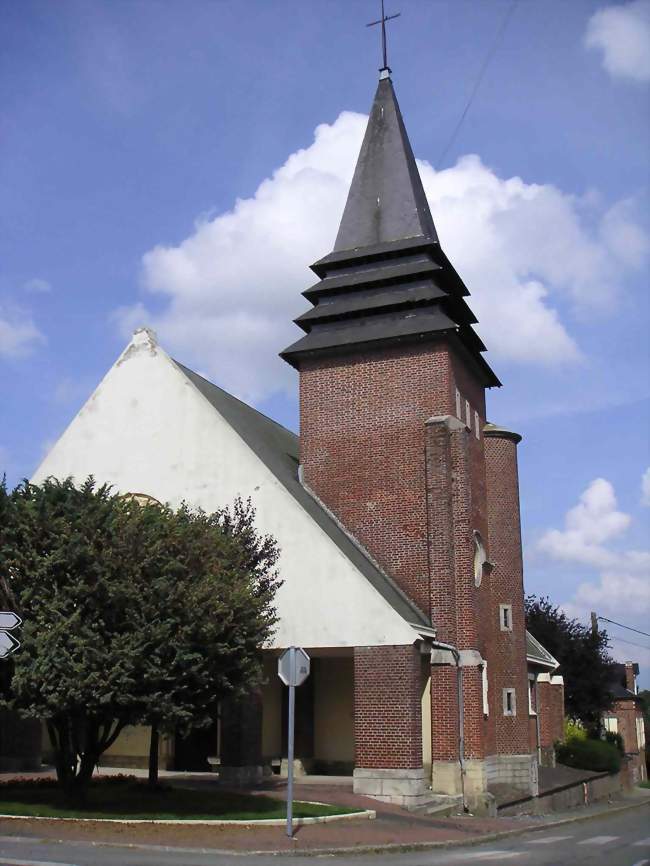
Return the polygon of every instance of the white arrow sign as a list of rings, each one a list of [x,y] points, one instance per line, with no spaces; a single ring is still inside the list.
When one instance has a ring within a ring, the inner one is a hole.
[[[0,631],[0,659],[5,658],[19,648],[20,644],[9,632]]]
[[[11,630],[22,624],[22,619],[18,615],[13,612],[8,612],[0,612],[0,630]]]
[[[6,658],[17,649],[20,647],[20,642],[8,632],[22,624],[22,620],[18,615],[13,612],[6,611],[0,612],[0,659]]]

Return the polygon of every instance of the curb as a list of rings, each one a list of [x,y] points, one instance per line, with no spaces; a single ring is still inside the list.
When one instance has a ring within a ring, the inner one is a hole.
[[[583,814],[499,832],[486,833],[469,839],[447,840],[436,842],[394,843],[349,847],[304,849],[298,848],[283,851],[276,849],[254,850],[234,850],[230,849],[181,847],[122,842],[99,842],[30,837],[10,837],[14,841],[25,841],[55,844],[59,843],[77,847],[88,846],[96,848],[118,848],[166,853],[217,855],[234,857],[259,856],[292,857],[290,856],[356,855],[388,853],[405,853],[420,851],[470,847],[580,822],[633,810],[650,804],[650,798],[615,807],[603,809],[589,814]],[[22,820],[32,820],[28,817],[5,816]],[[76,819],[49,819],[45,818],[41,820],[63,821]],[[243,822],[239,822],[243,826],[247,825]]]
[[[80,818],[48,816],[38,816],[7,814],[0,814],[0,820],[25,820],[48,821],[71,823],[117,824],[124,825],[165,825],[198,826],[230,826],[247,827],[262,826],[285,826],[287,818],[242,820],[226,819],[174,819]],[[358,819],[374,820],[376,816],[376,810],[363,810],[348,813],[320,816],[298,817],[293,818],[293,825],[297,827],[301,826],[319,824]]]

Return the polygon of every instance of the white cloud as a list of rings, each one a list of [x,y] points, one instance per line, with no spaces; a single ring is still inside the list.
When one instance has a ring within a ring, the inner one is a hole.
[[[162,310],[154,315],[141,303],[115,312],[124,332],[144,323],[156,328],[164,345],[187,363],[198,365],[225,387],[248,399],[255,400],[286,388],[293,382],[291,370],[276,357],[278,352],[301,335],[291,320],[307,308],[299,293],[316,280],[306,266],[331,250],[366,123],[366,117],[344,111],[332,125],[320,124],[309,147],[291,154],[283,166],[261,183],[253,198],[238,200],[231,211],[199,220],[190,235],[176,247],[157,246],[143,256],[144,291],[163,299]],[[465,156],[453,167],[437,173],[427,162],[418,163],[444,248],[473,292],[470,302],[480,321],[479,330],[495,359],[552,365],[575,362],[581,354],[555,307],[560,298],[581,309],[606,305],[619,288],[620,271],[631,265],[644,237],[625,208],[598,214],[598,204],[573,197],[550,185],[527,184],[519,178],[501,179],[476,156]],[[617,263],[597,223],[599,218],[617,226]]]
[[[641,485],[641,493],[642,491],[641,503],[643,506],[650,507],[650,467],[648,467],[642,476]]]
[[[597,573],[593,579],[581,581],[572,598],[562,606],[569,615],[583,619],[592,611],[625,624],[643,628],[650,613],[650,550],[616,549],[607,544],[623,535],[632,522],[630,516],[618,510],[614,488],[609,481],[600,478],[593,481],[582,494],[578,503],[566,513],[564,530],[550,529],[539,541],[538,548],[553,559],[593,568]],[[641,652],[640,648],[626,648],[626,635],[622,634],[615,640],[618,630],[607,629],[612,638],[612,653],[619,658],[628,658]],[[635,636],[630,632],[630,641]]]
[[[582,494],[579,503],[567,512],[564,530],[550,529],[539,541],[540,549],[558,559],[600,566],[609,562],[609,553],[603,544],[624,532],[632,521],[628,514],[618,511],[614,488],[606,479],[598,478],[592,482]]]
[[[650,81],[650,0],[632,0],[632,2],[608,6],[596,11],[588,21],[585,37],[585,46],[602,51],[602,61],[605,69],[613,77],[642,82]]]
[[[34,323],[29,315],[14,307],[0,305],[0,357],[15,359],[26,357],[34,351],[37,346],[46,340]]]
[[[48,281],[38,277],[26,281],[23,285],[23,290],[28,293],[37,294],[49,293],[52,289],[51,285]]]

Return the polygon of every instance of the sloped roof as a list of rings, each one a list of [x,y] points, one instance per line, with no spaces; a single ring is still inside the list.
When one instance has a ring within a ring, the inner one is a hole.
[[[338,252],[406,238],[421,237],[437,241],[437,235],[391,80],[387,78],[380,79],[334,248]]]
[[[559,663],[542,645],[529,631],[526,631],[526,647],[527,661],[534,664],[554,670],[559,667]]]
[[[422,611],[413,604],[392,579],[373,562],[369,555],[301,482],[299,476],[299,448],[297,435],[215,385],[175,360],[175,365],[190,381],[244,441],[316,523],[329,537],[346,557],[405,621],[417,627],[430,628],[431,623]]]

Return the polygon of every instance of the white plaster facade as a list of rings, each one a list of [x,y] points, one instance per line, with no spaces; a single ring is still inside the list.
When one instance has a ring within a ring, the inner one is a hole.
[[[284,583],[276,597],[280,620],[271,649],[294,645],[316,648],[411,644],[420,636],[368,581],[230,425],[159,346],[150,330],[137,331],[128,346],[37,469],[31,481],[38,483],[51,476],[61,479],[72,476],[78,484],[92,474],[99,483],[109,482],[118,493],[143,493],[176,507],[182,502],[211,511],[233,502],[236,497],[251,498],[256,509],[258,529],[275,537],[281,549],[279,571]]]

